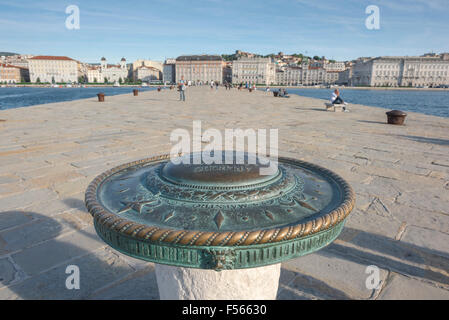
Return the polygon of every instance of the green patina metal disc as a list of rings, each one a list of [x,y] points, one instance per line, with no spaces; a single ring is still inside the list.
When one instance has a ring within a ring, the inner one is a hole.
[[[345,219],[352,209],[355,201],[353,191],[345,181],[333,172],[318,166],[294,159],[280,158],[276,167],[267,174],[262,159],[250,155],[231,152],[226,159],[224,152],[221,158],[223,164],[213,164],[192,154],[183,157],[184,163],[176,164],[171,162],[168,155],[155,157],[119,166],[100,175],[90,184],[86,192],[86,206],[94,218],[95,228],[102,239],[114,248],[133,257],[157,263],[187,267],[221,270],[257,267],[277,263],[315,251],[331,243],[341,232]]]

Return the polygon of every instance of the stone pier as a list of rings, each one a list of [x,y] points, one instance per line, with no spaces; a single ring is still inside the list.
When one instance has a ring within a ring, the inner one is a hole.
[[[169,140],[172,129],[182,128],[192,132],[192,120],[202,120],[202,131],[213,127],[224,133],[225,128],[279,129],[279,155],[313,162],[333,170],[350,183],[356,194],[357,202],[342,234],[333,244],[318,252],[282,264],[277,299],[449,299],[449,119],[409,112],[404,126],[386,125],[385,109],[356,105],[349,105],[350,112],[340,113],[326,112],[323,100],[292,95],[290,99],[280,99],[261,91],[215,90],[204,88],[188,88],[185,102],[178,101],[178,92],[169,90],[145,92],[107,97],[103,104],[95,98],[0,111],[0,299],[159,299],[154,265],[125,256],[106,246],[93,231],[92,219],[84,207],[84,190],[95,176],[117,165],[158,154],[169,153],[172,145]],[[80,273],[80,290],[66,289],[67,269],[70,265],[78,266]]]

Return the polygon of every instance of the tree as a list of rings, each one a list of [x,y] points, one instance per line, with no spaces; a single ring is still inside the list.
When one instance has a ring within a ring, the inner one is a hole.
[[[104,77],[104,83],[108,83],[108,81],[107,77]]]
[[[41,81],[39,77],[37,77],[36,82],[36,83],[40,83]]]
[[[119,84],[122,84],[123,82],[122,78],[120,76],[119,80]]]
[[[94,78],[94,83],[97,83],[97,78]]]
[[[55,82],[55,77],[54,79],[53,75],[51,81],[53,85]]]
[[[319,61],[317,60],[321,60],[322,59],[318,56],[314,56],[313,59]]]

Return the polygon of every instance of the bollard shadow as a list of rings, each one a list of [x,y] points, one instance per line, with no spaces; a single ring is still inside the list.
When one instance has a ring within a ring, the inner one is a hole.
[[[430,138],[418,136],[404,135],[396,135],[397,137],[418,142],[434,144],[446,146],[449,146],[449,141],[448,139]]]
[[[60,220],[61,216],[57,215],[51,218],[35,212],[7,211],[0,214],[0,299],[5,300],[13,299],[38,300],[123,299],[143,299],[148,300],[159,299],[156,279],[153,265],[149,263],[136,265],[133,261],[125,259],[118,253],[104,244],[90,226],[80,229],[66,220]],[[69,290],[66,286],[66,279],[73,274],[65,272],[68,265],[76,265],[79,269],[80,288]],[[70,199],[78,207],[82,201],[75,199]]]
[[[358,120],[356,121],[364,123],[378,124],[382,124],[384,125],[388,123],[384,122],[377,121],[363,120]]]

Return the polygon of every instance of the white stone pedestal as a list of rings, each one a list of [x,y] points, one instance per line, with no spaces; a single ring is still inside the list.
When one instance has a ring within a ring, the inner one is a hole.
[[[159,264],[155,264],[155,269],[160,297],[161,300],[272,300],[276,299],[279,283],[281,264],[270,265],[256,268],[218,271],[189,268],[177,267]]]

